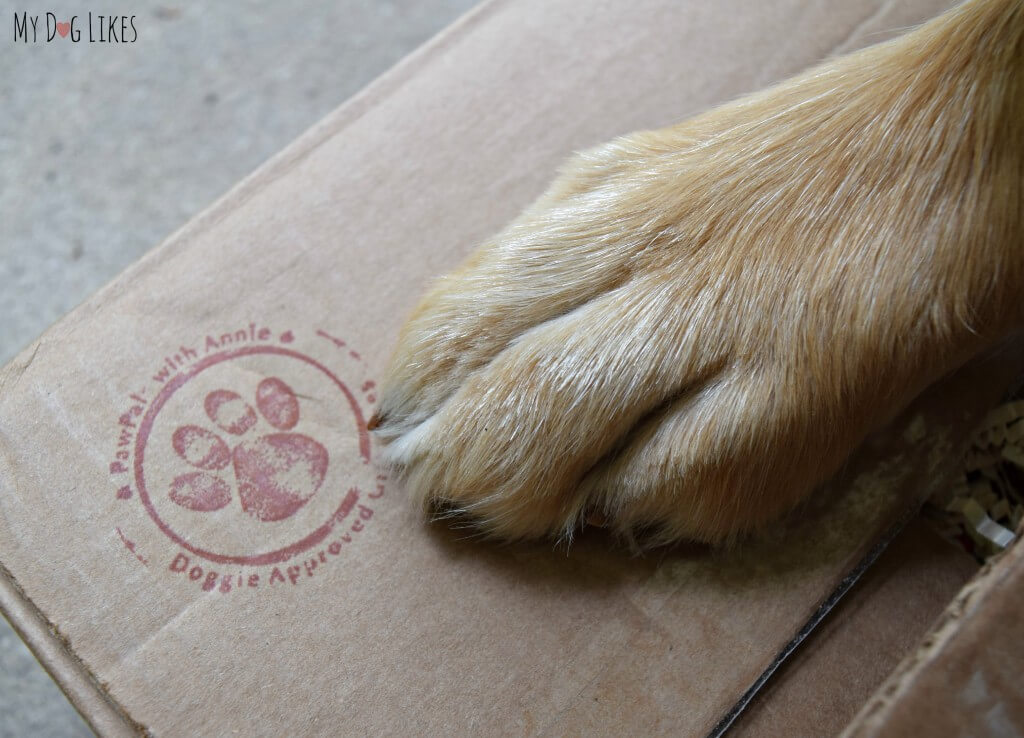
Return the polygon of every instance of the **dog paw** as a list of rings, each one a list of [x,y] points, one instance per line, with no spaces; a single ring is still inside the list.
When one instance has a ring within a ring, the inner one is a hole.
[[[172,446],[180,459],[197,470],[179,475],[172,481],[169,496],[176,504],[196,512],[212,512],[226,507],[232,502],[232,485],[218,474],[231,464],[242,510],[260,521],[269,522],[283,520],[292,516],[316,494],[326,474],[328,458],[327,449],[307,435],[291,432],[267,433],[256,438],[241,440],[231,448],[220,435],[196,424],[178,427],[172,436]],[[256,390],[255,409],[236,393],[229,390],[215,390],[205,396],[204,409],[210,421],[226,434],[240,438],[247,435],[262,420],[278,431],[289,431],[298,424],[300,412],[298,400],[289,386],[277,377],[262,380]]]
[[[988,342],[1009,298],[992,274],[1020,274],[1000,259],[1002,231],[1017,201],[989,196],[1014,172],[999,165],[998,145],[977,128],[956,136],[922,135],[947,119],[957,126],[971,78],[935,77],[934,87],[914,86],[914,106],[900,96],[904,88],[869,71],[891,62],[884,48],[869,59],[841,59],[778,88],[662,131],[634,134],[574,158],[538,202],[426,294],[403,330],[384,385],[377,417],[371,422],[411,491],[429,505],[468,514],[486,531],[507,538],[570,534],[586,519],[599,519],[618,532],[650,531],[654,538],[720,541],[757,529],[790,509],[837,468],[861,440],[930,383]],[[917,66],[906,70],[906,82],[926,78]],[[990,171],[971,165],[983,153]]]

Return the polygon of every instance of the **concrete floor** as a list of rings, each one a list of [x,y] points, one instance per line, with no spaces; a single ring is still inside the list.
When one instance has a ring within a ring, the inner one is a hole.
[[[296,0],[286,3],[252,0],[227,3],[160,3],[144,0],[125,5],[119,12],[134,13],[138,39],[132,44],[87,44],[86,12],[107,13],[109,8],[56,0],[43,6],[26,2],[0,12],[0,23],[11,23],[12,11],[41,13],[39,44],[14,42],[10,26],[0,34],[0,317],[0,364],[5,363],[55,321],[312,124],[474,4],[476,0]],[[89,736],[88,728],[11,629],[0,618],[0,736]],[[77,14],[82,37],[78,44],[59,37],[45,43],[46,10],[63,20]]]

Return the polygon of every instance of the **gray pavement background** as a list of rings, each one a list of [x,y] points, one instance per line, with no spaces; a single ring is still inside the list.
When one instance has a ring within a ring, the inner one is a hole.
[[[0,364],[5,363],[46,328],[312,124],[473,5],[477,0],[317,0],[158,3],[147,0],[116,4],[28,0],[15,3],[0,1]],[[4,620],[0,619],[0,738],[91,735],[87,727]],[[86,15],[92,13],[136,15],[137,42],[128,44],[87,43]],[[78,14],[79,43],[60,38],[45,43],[45,12],[64,20]],[[39,43],[14,42],[13,16],[24,12],[41,15]]]

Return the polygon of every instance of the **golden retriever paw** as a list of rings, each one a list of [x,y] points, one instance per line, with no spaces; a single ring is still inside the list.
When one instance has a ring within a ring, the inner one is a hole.
[[[1020,280],[1020,136],[1003,136],[1008,103],[978,92],[981,78],[995,96],[1012,77],[990,36],[969,47],[970,24],[959,9],[906,37],[830,63],[777,87],[663,131],[636,133],[574,158],[546,193],[512,224],[429,291],[403,330],[373,422],[388,458],[424,503],[468,514],[487,532],[509,538],[570,534],[589,517],[623,533],[647,530],[657,539],[729,540],[779,517],[838,467],[859,442],[928,384],[995,339],[1019,308],[1009,288]],[[958,44],[971,49],[952,70],[943,55]]]

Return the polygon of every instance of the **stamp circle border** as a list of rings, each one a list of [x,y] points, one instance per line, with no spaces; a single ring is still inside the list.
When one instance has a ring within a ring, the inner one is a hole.
[[[190,544],[159,517],[146,488],[144,477],[144,451],[156,416],[173,394],[195,376],[214,365],[242,356],[257,354],[273,354],[285,356],[305,362],[322,372],[345,396],[356,419],[360,453],[365,463],[369,463],[371,445],[363,414],[353,394],[343,382],[318,361],[293,350],[276,346],[248,346],[211,355],[201,360],[184,373],[176,376],[164,385],[140,423],[140,428],[136,438],[134,465],[135,479],[140,499],[150,516],[165,535],[186,550],[213,562],[249,565],[268,565],[286,560],[323,540],[331,531],[341,516],[344,500],[325,523],[303,538],[289,545],[273,551],[245,556],[234,556],[214,553]]]

